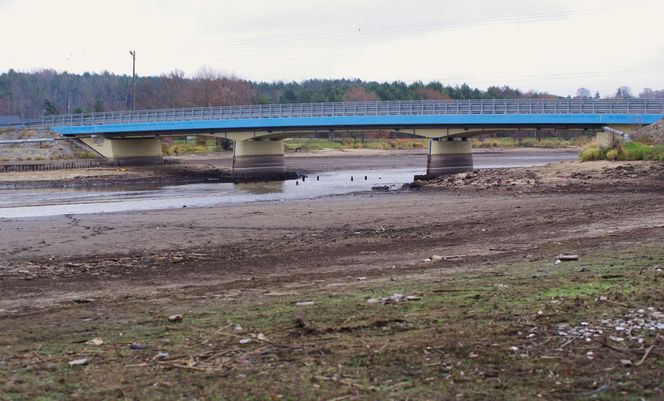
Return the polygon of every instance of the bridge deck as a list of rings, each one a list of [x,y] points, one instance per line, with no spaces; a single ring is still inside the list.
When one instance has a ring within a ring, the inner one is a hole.
[[[80,136],[97,134],[124,135],[137,134],[223,132],[261,130],[295,131],[302,130],[433,128],[443,127],[486,128],[525,128],[548,127],[571,128],[593,128],[608,125],[641,125],[654,123],[664,117],[664,100],[626,99],[622,100],[538,99],[514,99],[510,100],[470,100],[370,102],[283,104],[177,109],[129,111],[48,116],[13,126],[17,128],[37,128],[50,129],[66,136]]]

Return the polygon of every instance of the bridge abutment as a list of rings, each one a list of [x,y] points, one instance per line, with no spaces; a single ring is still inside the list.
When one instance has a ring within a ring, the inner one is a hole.
[[[276,140],[267,139],[263,140],[252,140],[236,141],[234,145],[233,164],[233,175],[239,178],[248,179],[282,179],[286,178],[284,159],[284,147],[282,139]]]
[[[596,141],[600,148],[600,149],[605,151],[614,148],[628,140],[630,135],[633,134],[637,127],[632,125],[611,125],[604,128],[604,131],[597,132],[596,137]]]
[[[102,156],[115,161],[122,166],[133,166],[163,164],[161,141],[159,138],[98,138],[90,137],[88,138],[79,138],[83,143]]]
[[[473,170],[473,165],[472,146],[469,138],[453,137],[445,138],[432,138],[429,143],[427,166],[427,177],[434,177]]]

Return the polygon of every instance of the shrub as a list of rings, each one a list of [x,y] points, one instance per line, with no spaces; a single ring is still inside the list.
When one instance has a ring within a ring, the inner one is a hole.
[[[619,159],[619,152],[615,149],[610,149],[606,154],[606,159],[611,161],[615,161]]]
[[[651,160],[664,161],[664,145],[654,145],[656,146],[652,146],[652,149]]]
[[[631,142],[624,145],[625,153],[624,160],[648,160],[648,155],[651,151],[652,147],[646,144],[641,143],[637,142]]]
[[[594,142],[592,142],[585,145],[582,151],[579,156],[581,161],[603,160],[605,157],[598,144]]]
[[[604,159],[613,161],[622,160],[634,161],[637,160],[647,160],[664,161],[664,145],[650,145],[638,142],[632,142],[625,144],[620,143],[607,151],[602,151],[599,147],[597,143],[593,142],[585,146],[579,157],[581,161],[604,160]]]
[[[78,152],[77,157],[80,159],[91,159],[99,157],[95,153],[88,151],[83,151],[79,153]]]

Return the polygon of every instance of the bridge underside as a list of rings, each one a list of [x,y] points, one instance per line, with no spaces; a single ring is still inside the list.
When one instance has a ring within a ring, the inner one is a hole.
[[[290,127],[289,129],[219,130],[194,128],[196,129],[156,132],[152,131],[124,133],[116,132],[99,133],[93,136],[73,135],[103,156],[114,159],[121,165],[153,164],[162,162],[162,154],[159,136],[175,136],[203,134],[228,139],[234,141],[233,172],[243,178],[269,179],[285,175],[283,139],[325,132],[360,130],[384,130],[428,138],[427,177],[434,177],[473,169],[473,161],[470,137],[503,131],[512,131],[520,129],[547,128],[590,130],[601,130],[602,124],[580,124],[553,125],[543,124],[537,126],[523,125],[501,126],[413,126],[376,126],[359,128],[339,127],[330,128],[306,127]],[[626,125],[620,125],[619,129],[626,130]]]

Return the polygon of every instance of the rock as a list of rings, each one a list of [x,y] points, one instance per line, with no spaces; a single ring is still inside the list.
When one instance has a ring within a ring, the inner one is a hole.
[[[389,191],[389,186],[385,185],[381,186],[375,186],[371,187],[371,190],[374,191],[381,192],[385,192]]]
[[[250,338],[241,338],[239,341],[240,344],[247,344],[251,343],[252,339]]]
[[[579,258],[579,256],[575,254],[562,254],[558,255],[557,259],[561,261],[577,261]]]
[[[373,304],[381,302],[381,300],[377,298],[370,298],[365,301],[369,304]]]
[[[429,258],[433,261],[439,261],[444,259],[444,257],[439,255],[433,255]]]
[[[68,363],[69,366],[78,366],[87,365],[89,361],[89,358],[79,358],[81,359],[76,359],[69,362]]]
[[[177,322],[183,321],[181,320],[183,319],[182,315],[178,314],[176,314],[168,317],[168,321],[172,323]]]
[[[261,341],[265,341],[266,342],[270,340],[262,333],[258,333],[256,336],[257,339]]]
[[[131,343],[128,347],[132,350],[144,350],[148,348],[147,345],[138,343]]]
[[[632,362],[630,360],[626,359],[621,359],[620,361],[623,366],[632,366]]]

